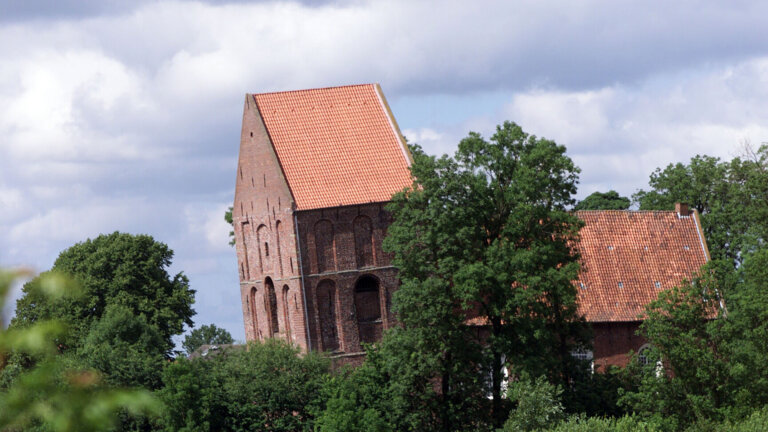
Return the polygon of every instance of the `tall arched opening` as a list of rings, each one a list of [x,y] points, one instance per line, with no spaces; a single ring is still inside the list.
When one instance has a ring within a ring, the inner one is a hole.
[[[256,309],[256,305],[258,304],[256,300],[257,296],[257,288],[252,286],[249,297],[249,302],[252,326],[253,334],[255,339],[260,340],[261,336],[258,325],[258,315]]]
[[[290,308],[289,310],[289,285],[284,285],[282,289],[282,303],[284,319],[284,326],[286,335],[286,339],[290,344],[291,340]]]
[[[358,324],[359,338],[361,343],[372,343],[381,339],[382,333],[381,305],[380,296],[380,285],[378,279],[370,275],[365,275],[359,278],[355,286],[355,306]]]
[[[316,298],[320,330],[320,340],[322,349],[326,351],[335,351],[339,349],[339,342],[337,326],[336,309],[336,288],[334,282],[327,280],[323,280],[317,285],[316,292]]]
[[[279,333],[279,327],[277,305],[277,298],[274,285],[271,278],[267,277],[265,280],[265,307],[268,315],[270,331],[271,335]]]

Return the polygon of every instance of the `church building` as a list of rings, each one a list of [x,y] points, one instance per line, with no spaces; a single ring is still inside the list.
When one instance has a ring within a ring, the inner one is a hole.
[[[391,218],[384,209],[393,194],[411,185],[410,153],[378,83],[339,87],[246,95],[244,109],[233,216],[246,338],[250,341],[279,337],[305,350],[322,350],[353,363],[363,358],[361,344],[380,340],[383,330],[395,325],[390,300],[398,285],[397,272],[380,246]],[[642,318],[643,306],[655,298],[659,291],[683,281],[709,259],[697,213],[679,205],[675,212],[593,211],[578,212],[587,225],[582,229],[579,247],[584,269],[578,281],[580,308],[595,330],[594,352],[580,353],[594,360],[597,367],[625,363],[628,350],[640,350],[645,342],[634,334]]]

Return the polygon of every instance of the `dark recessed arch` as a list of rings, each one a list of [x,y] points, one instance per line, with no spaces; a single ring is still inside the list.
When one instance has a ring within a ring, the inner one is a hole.
[[[286,339],[290,344],[291,340],[291,327],[290,320],[289,297],[289,292],[290,290],[288,285],[284,285],[282,289],[282,304],[284,320],[284,327],[286,335]]]
[[[353,224],[353,228],[355,244],[355,253],[358,267],[368,267],[374,265],[373,228],[371,219],[363,214],[354,219]]]
[[[380,340],[382,334],[381,301],[380,293],[381,293],[380,283],[378,279],[372,275],[363,275],[357,281],[354,288],[355,306],[358,324],[359,338],[361,343],[372,343]]]
[[[334,282],[330,280],[323,280],[318,283],[316,290],[316,301],[318,313],[320,332],[320,340],[322,349],[328,351],[335,351],[339,349],[339,342],[337,324],[336,301],[336,287]]]
[[[250,302],[250,310],[252,325],[253,333],[255,339],[261,339],[258,326],[258,317],[256,309],[257,301],[256,302],[258,292],[255,286],[251,288],[249,296]]]
[[[268,277],[265,280],[265,305],[269,320],[270,333],[273,335],[279,333],[279,327],[277,305],[277,298],[272,278]]]
[[[319,220],[314,227],[314,233],[317,261],[318,273],[322,273],[327,271],[331,271],[335,269],[334,236],[333,224],[328,220]]]

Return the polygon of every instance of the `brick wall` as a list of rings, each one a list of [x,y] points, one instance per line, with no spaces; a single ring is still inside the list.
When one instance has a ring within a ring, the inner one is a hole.
[[[247,340],[261,340],[273,336],[289,340],[303,349],[307,349],[303,299],[293,217],[293,200],[257,108],[249,94],[245,103],[233,214],[245,331]]]
[[[606,366],[613,365],[622,367],[626,366],[629,360],[628,354],[630,350],[637,352],[647,341],[636,333],[640,326],[640,322],[615,322],[611,323],[592,323],[594,337],[593,344],[593,353],[595,364],[595,370],[603,371]]]
[[[314,349],[329,350],[338,354],[347,354],[361,352],[361,332],[364,340],[379,340],[383,330],[394,324],[394,317],[391,312],[391,295],[397,287],[397,272],[391,265],[391,257],[382,252],[381,244],[391,217],[383,209],[383,204],[368,204],[297,212],[301,252],[307,298],[311,344]]]

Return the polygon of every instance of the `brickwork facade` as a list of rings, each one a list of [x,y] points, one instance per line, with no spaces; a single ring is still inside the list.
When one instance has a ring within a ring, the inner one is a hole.
[[[262,340],[269,337],[279,337],[299,346],[303,349],[307,349],[305,310],[298,256],[292,195],[284,178],[276,155],[272,149],[269,136],[253,100],[246,96],[243,120],[233,216],[244,323],[247,340]]]
[[[361,351],[361,342],[373,342],[379,340],[383,330],[394,324],[394,317],[391,312],[391,295],[397,287],[397,272],[391,265],[391,258],[383,252],[381,246],[389,221],[389,216],[381,203],[297,212],[300,251],[303,258],[302,267],[304,276],[311,345],[320,350],[349,354]]]

